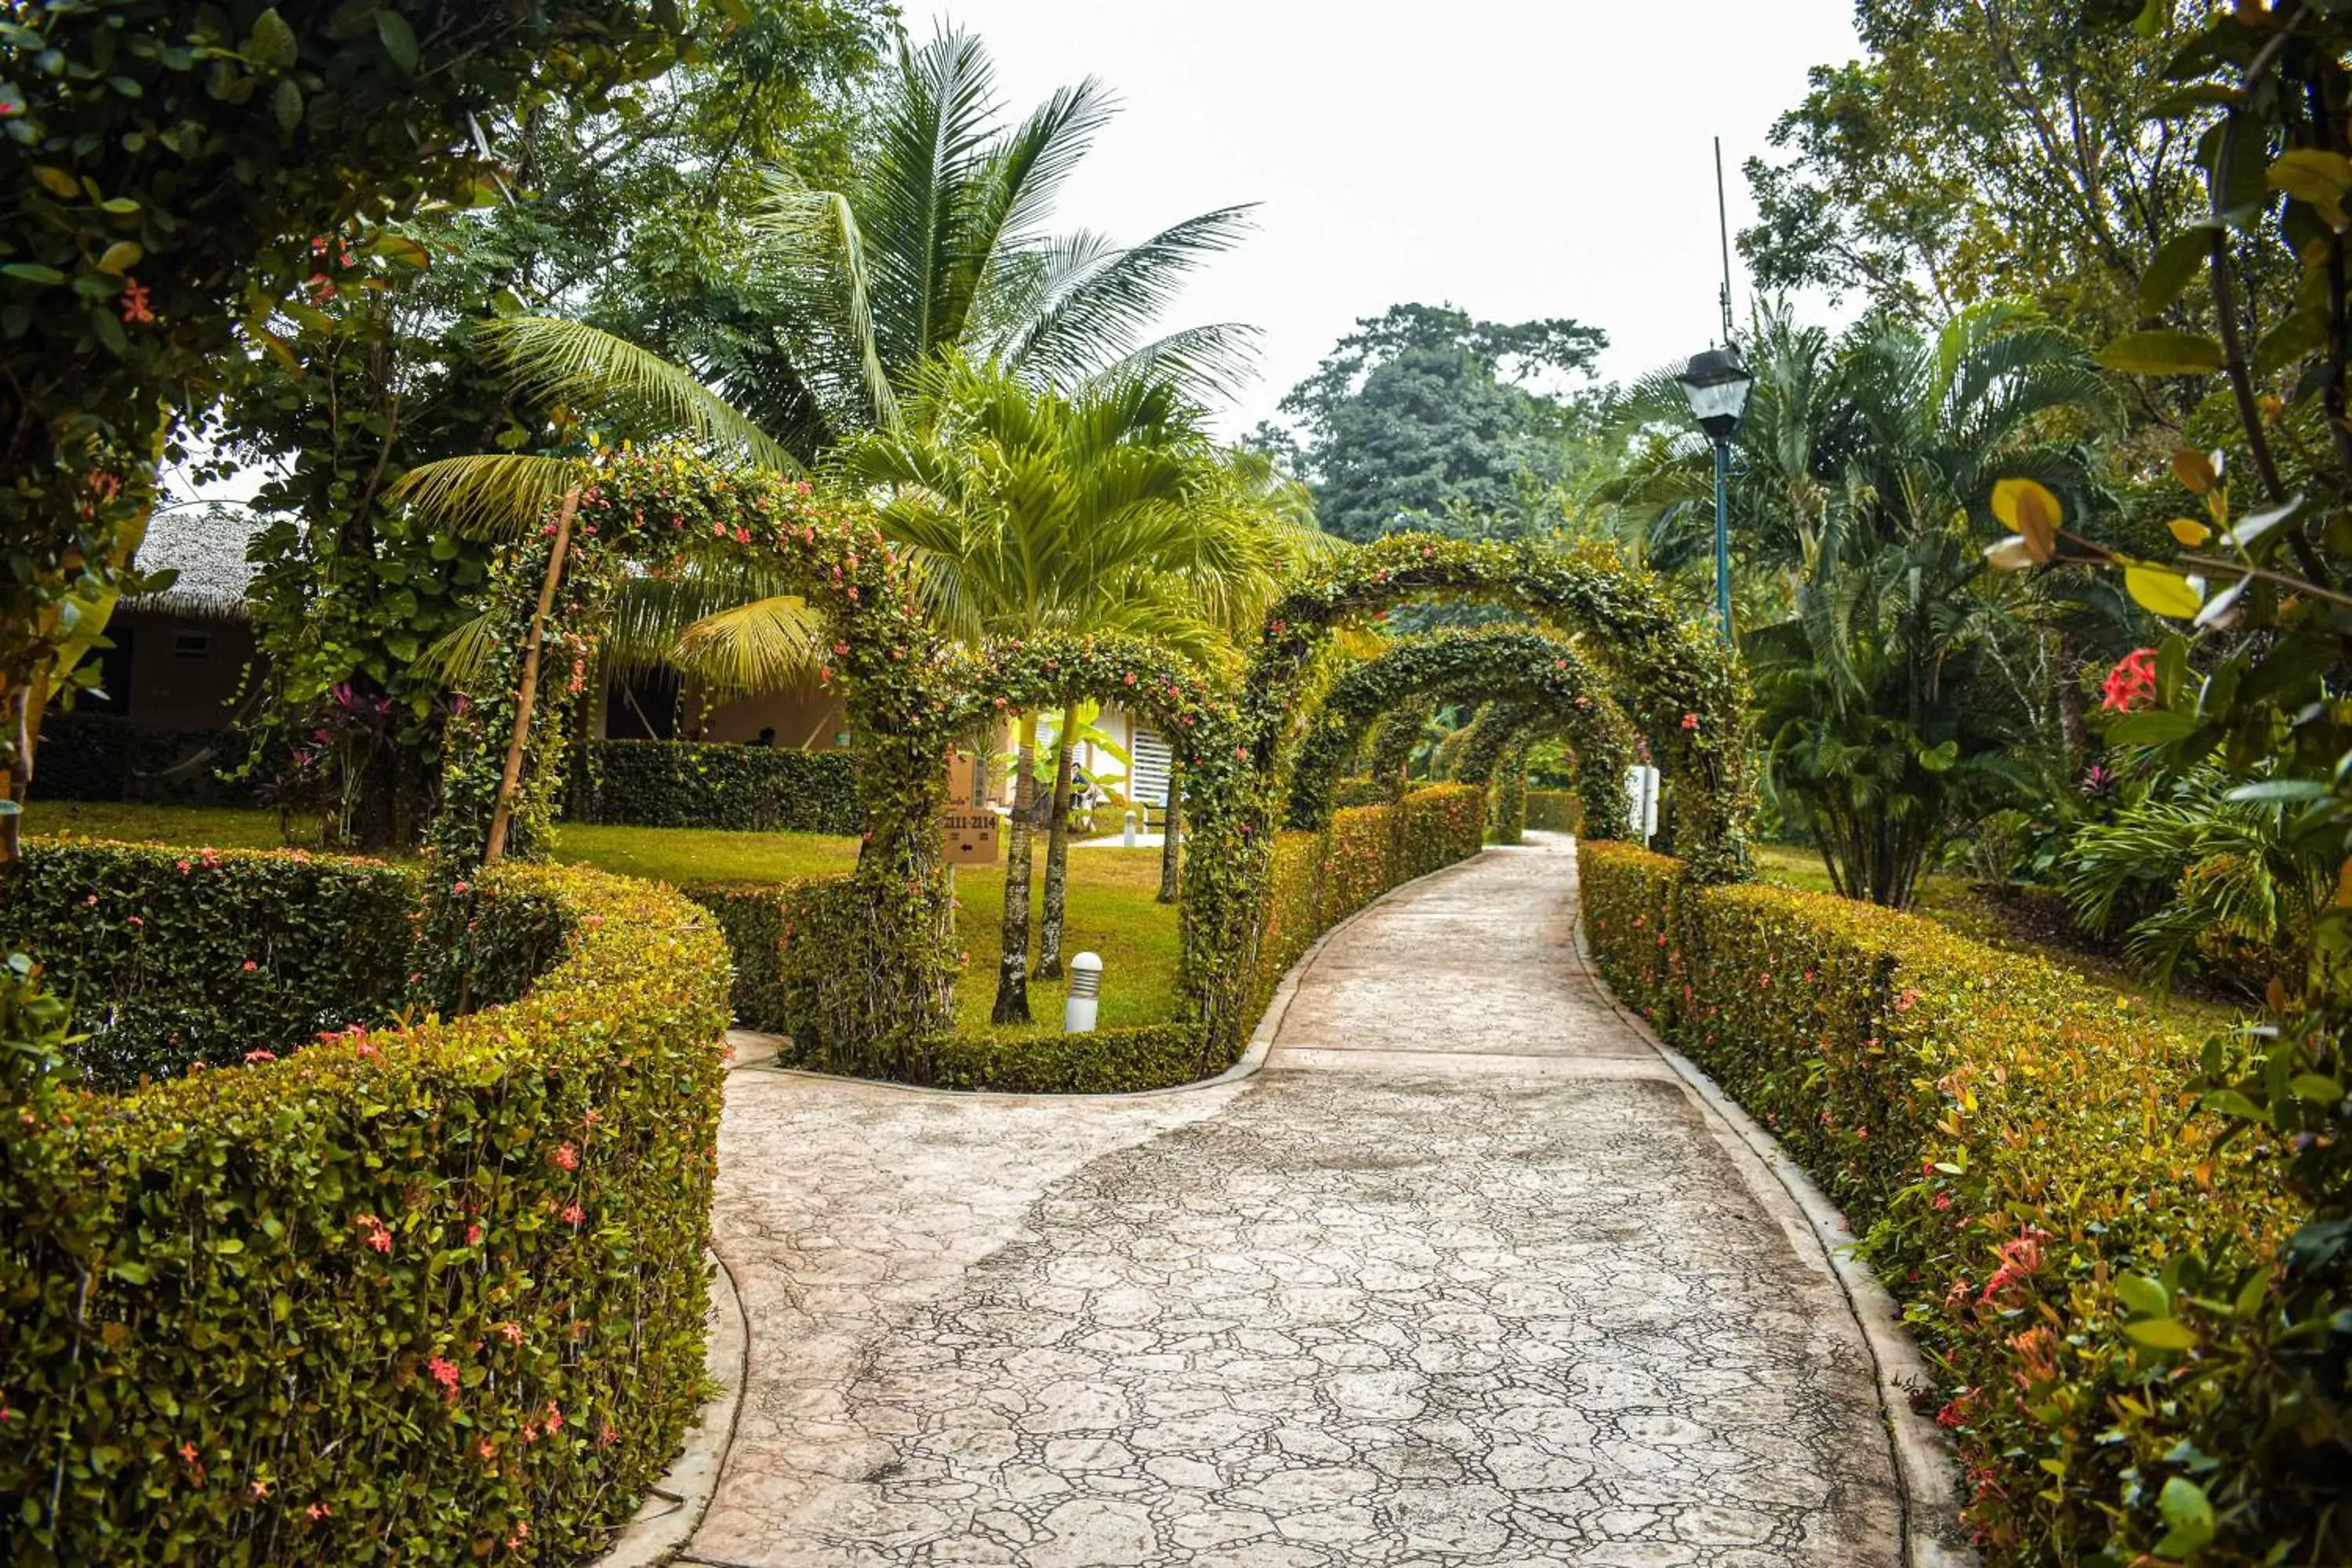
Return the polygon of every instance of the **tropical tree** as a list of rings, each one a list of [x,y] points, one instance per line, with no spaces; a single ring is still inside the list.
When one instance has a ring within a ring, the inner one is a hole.
[[[2017,765],[2005,755],[2031,736],[2033,712],[2014,678],[2038,605],[1986,573],[1977,546],[1996,516],[2009,516],[2017,490],[1995,489],[1998,477],[2090,493],[2090,466],[2078,438],[2115,418],[2116,401],[2081,344],[2025,307],[1997,303],[1966,310],[1932,335],[1881,316],[1835,342],[1769,315],[1759,334],[1755,417],[1742,435],[1735,500],[1749,570],[1780,582],[1789,616],[1748,637],[1780,793],[1812,826],[1836,887],[1850,896],[1902,906],[1958,806]],[[1704,445],[1695,437],[1660,435],[1646,485],[1661,508],[1662,556],[1696,565],[1696,538],[1712,513],[1696,503]],[[1660,408],[1664,387],[1639,388],[1631,406]]]
[[[875,431],[843,450],[842,472],[877,492],[884,533],[913,552],[932,611],[944,628],[970,644],[1048,633],[1125,632],[1147,635],[1212,665],[1225,653],[1213,609],[1238,584],[1266,583],[1285,565],[1283,530],[1263,510],[1244,504],[1197,410],[1165,378],[1126,375],[1097,382],[1070,395],[1033,390],[1012,367],[949,353],[915,374],[895,428]],[[1026,1022],[1032,828],[1035,813],[1038,715],[1020,717],[995,1017],[996,1022]],[[1041,974],[1058,970],[1071,752],[1065,746],[1054,783]]]

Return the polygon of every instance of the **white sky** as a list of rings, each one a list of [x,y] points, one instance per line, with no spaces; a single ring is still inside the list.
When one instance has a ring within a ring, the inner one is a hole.
[[[1452,302],[1486,320],[1571,316],[1612,334],[1604,374],[1625,378],[1696,352],[1717,335],[1719,274],[1710,138],[1722,135],[1734,232],[1748,216],[1740,161],[1765,152],[1771,121],[1802,95],[1806,68],[1858,56],[1850,0],[1450,0],[1439,5],[1373,0],[910,0],[905,20],[919,42],[944,17],[978,33],[990,45],[1009,112],[1023,113],[1056,87],[1095,74],[1117,89],[1126,107],[1068,185],[1055,223],[1137,240],[1179,218],[1232,202],[1260,201],[1257,234],[1198,277],[1169,323],[1239,319],[1263,328],[1264,374],[1225,422],[1235,435],[1265,417],[1357,319],[1402,301]]]

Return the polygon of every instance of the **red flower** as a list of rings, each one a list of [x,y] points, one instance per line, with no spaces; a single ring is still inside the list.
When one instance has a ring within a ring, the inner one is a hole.
[[[2156,650],[2143,647],[2133,651],[2112,668],[2103,684],[2103,709],[2115,711],[2129,711],[2144,700],[2152,700],[2156,694]]]
[[[121,317],[124,321],[136,324],[152,324],[156,319],[152,310],[150,292],[133,279],[127,279],[123,291]]]
[[[579,1163],[578,1152],[572,1145],[566,1143],[559,1147],[551,1157],[552,1163],[567,1172],[577,1170]]]
[[[1681,728],[1685,731],[1694,731],[1698,727],[1699,721],[1698,715],[1695,712],[1686,712],[1683,717],[1681,722]]]
[[[454,1399],[457,1391],[460,1374],[454,1363],[440,1356],[435,1356],[427,1362],[427,1371],[434,1380],[441,1385],[446,1396]]]

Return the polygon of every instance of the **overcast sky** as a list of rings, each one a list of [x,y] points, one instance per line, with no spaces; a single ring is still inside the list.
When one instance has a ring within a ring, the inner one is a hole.
[[[1170,323],[1239,319],[1264,328],[1264,375],[1224,420],[1236,434],[1262,418],[1359,318],[1403,300],[1450,301],[1486,320],[1571,316],[1611,333],[1605,373],[1626,377],[1706,347],[1716,332],[1718,273],[1710,138],[1722,135],[1735,232],[1748,212],[1739,161],[1763,151],[1772,120],[1802,95],[1807,68],[1857,56],[1850,0],[1682,0],[1673,6],[1612,0],[909,0],[906,24],[919,42],[944,17],[980,34],[990,46],[1010,110],[1023,113],[1056,86],[1096,74],[1116,89],[1126,106],[1068,186],[1056,224],[1138,240],[1175,219],[1232,202],[1259,201],[1258,233],[1198,279]]]

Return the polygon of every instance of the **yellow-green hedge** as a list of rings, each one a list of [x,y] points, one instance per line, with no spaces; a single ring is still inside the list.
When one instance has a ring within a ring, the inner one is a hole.
[[[726,1017],[726,950],[702,911],[667,889],[580,868],[510,866],[453,898],[443,921],[471,939],[486,988],[499,989],[502,932],[529,943],[556,917],[563,952],[518,1002],[454,1019],[352,1030],[251,1065],[202,1071],[117,1098],[43,1088],[0,1131],[0,1552],[11,1563],[571,1562],[632,1510],[671,1458],[701,1395],[708,1222]]]
[[[1766,886],[1701,887],[1685,880],[1680,863],[1627,845],[1580,846],[1583,919],[1609,983],[1775,1132],[1849,1214],[1869,1256],[1943,1376],[1938,1419],[1958,1443],[1969,1483],[1964,1516],[1998,1562],[2130,1563],[2195,1511],[2174,1479],[2191,1482],[2243,1439],[2170,1313],[2226,1259],[2269,1257],[2295,1217],[2250,1155],[2212,1146],[2219,1124],[2190,1112],[2200,1047],[2149,1018],[2145,1008],[2045,963],[1967,942],[1933,922],[1824,895]]]

